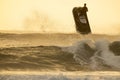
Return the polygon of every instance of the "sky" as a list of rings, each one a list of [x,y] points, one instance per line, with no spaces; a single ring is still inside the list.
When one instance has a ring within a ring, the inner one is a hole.
[[[91,28],[93,33],[104,34],[120,34],[120,4],[119,6],[120,1],[118,0],[0,0],[0,30],[8,30],[15,31],[15,30],[20,31],[24,31],[43,32],[53,32],[68,33],[72,33],[76,32],[75,27],[74,19],[73,18],[72,11],[73,7],[83,6],[85,2],[86,4],[87,2],[88,12],[88,17]]]

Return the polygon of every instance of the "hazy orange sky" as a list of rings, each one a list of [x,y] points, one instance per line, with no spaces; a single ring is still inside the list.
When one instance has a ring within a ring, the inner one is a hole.
[[[91,28],[93,33],[112,34],[119,34],[120,32],[120,4],[119,6],[120,1],[118,0],[0,0],[0,30],[16,30],[29,31],[44,32],[42,31],[51,32],[75,32],[75,26],[72,14],[72,11],[73,7],[78,6],[83,6],[84,3],[87,3],[88,9],[89,9],[88,16]]]

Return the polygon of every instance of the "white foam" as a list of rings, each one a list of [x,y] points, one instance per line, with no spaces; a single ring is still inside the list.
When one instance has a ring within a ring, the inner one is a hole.
[[[71,53],[75,56],[73,58],[82,65],[86,64],[85,60],[86,58],[86,57],[90,58],[90,61],[88,61],[89,64],[92,69],[97,69],[95,68],[103,69],[98,65],[106,65],[113,68],[118,69],[120,69],[120,56],[115,56],[115,54],[109,50],[109,48],[110,42],[107,40],[99,40],[95,41],[89,40],[82,40],[78,42],[77,41],[74,45],[73,43],[73,46],[68,46],[68,47],[61,49],[64,51],[66,51]],[[92,57],[89,57],[87,56],[88,54],[89,53],[92,55],[90,51],[90,49],[93,50],[94,50],[93,53],[94,55]],[[85,47],[85,45],[88,45],[90,48],[89,49]],[[86,53],[87,55],[85,55]],[[97,60],[98,59],[100,60]]]

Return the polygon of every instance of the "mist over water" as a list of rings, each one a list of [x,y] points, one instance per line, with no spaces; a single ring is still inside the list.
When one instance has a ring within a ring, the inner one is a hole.
[[[69,24],[63,24],[62,22],[58,21],[60,22],[57,21],[60,20],[54,17],[50,16],[51,15],[47,13],[40,11],[42,12],[35,10],[33,11],[31,11],[28,16],[26,16],[22,22],[22,27],[23,27],[22,31],[26,32],[37,33],[74,33],[75,31],[75,27],[73,26],[74,24],[73,23]],[[55,17],[57,15],[56,13]],[[70,25],[72,27],[69,27]],[[69,28],[69,31],[68,29]]]
[[[31,31],[36,32],[40,33],[40,32],[42,33],[45,32],[43,33],[47,32],[51,32],[51,28],[52,28],[54,27],[54,23],[56,23],[49,17],[50,16],[46,14],[41,12],[35,11],[34,11],[29,15],[31,16],[28,16],[24,19],[23,24],[24,29],[25,31],[29,31],[33,32]],[[50,29],[49,27],[51,26],[51,27]]]

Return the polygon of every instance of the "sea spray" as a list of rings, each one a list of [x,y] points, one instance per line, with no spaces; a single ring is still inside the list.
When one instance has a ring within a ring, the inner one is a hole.
[[[87,65],[90,69],[95,70],[101,70],[105,69],[108,70],[109,68],[115,70],[120,70],[120,56],[116,56],[114,52],[110,50],[109,45],[111,44],[108,40],[104,40],[103,39],[95,41],[89,40],[82,40],[72,45],[74,46],[69,46],[61,49],[64,51],[65,51],[69,52],[73,54],[73,57],[77,63],[78,63],[82,66]]]
[[[94,46],[92,41],[90,40],[82,40],[74,44],[72,45],[74,46],[71,46],[67,47],[61,49],[64,51],[65,51],[69,52],[73,54],[73,57],[76,61],[77,62],[81,65],[84,65],[89,63],[90,59],[90,57],[94,56],[93,55],[95,46]]]
[[[91,62],[90,67],[93,69],[102,69],[104,64],[104,67],[107,63],[106,62],[106,57],[109,57],[110,55],[114,56],[113,55],[110,51],[108,47],[109,43],[107,40],[99,40],[95,42],[96,50],[94,53],[94,56],[91,57]]]

